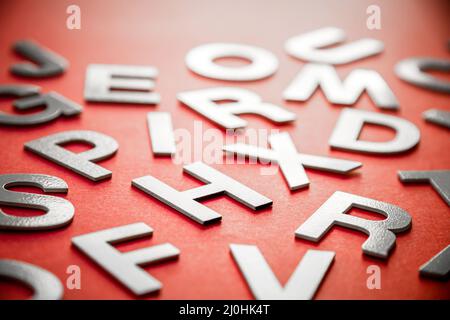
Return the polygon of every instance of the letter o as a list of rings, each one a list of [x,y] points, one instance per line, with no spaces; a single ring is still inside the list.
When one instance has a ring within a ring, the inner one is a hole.
[[[186,63],[189,69],[194,72],[205,77],[219,80],[236,81],[251,81],[265,78],[275,73],[278,67],[278,61],[275,55],[264,49],[253,46],[230,43],[210,43],[193,48],[189,51],[186,57]],[[213,61],[216,59],[225,57],[236,58],[242,58],[252,61],[249,65],[238,67],[232,67],[222,66]]]

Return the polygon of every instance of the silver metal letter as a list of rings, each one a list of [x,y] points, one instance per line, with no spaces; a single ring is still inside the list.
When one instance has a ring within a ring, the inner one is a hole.
[[[37,154],[94,181],[102,180],[111,177],[112,172],[100,166],[93,163],[110,157],[115,154],[118,148],[117,142],[109,136],[93,131],[80,130],[80,131],[75,130],[73,131],[66,131],[54,134],[25,143],[25,149]],[[79,153],[74,153],[60,146],[60,145],[70,142],[85,142],[94,146],[92,149]]]
[[[72,238],[73,245],[93,260],[132,292],[137,295],[142,295],[157,291],[162,288],[162,284],[145,271],[137,266],[141,266],[178,258],[180,251],[170,243],[166,243],[122,253],[114,248],[112,244],[131,240],[144,237],[150,237],[153,233],[153,229],[144,223],[140,222],[82,235]]]
[[[438,92],[450,93],[450,82],[439,79],[427,73],[426,70],[433,70],[445,72],[450,72],[450,60],[446,60],[426,57],[414,57],[405,59],[397,63],[395,67],[395,72],[399,78],[411,84]]]
[[[313,298],[328,270],[335,256],[335,252],[330,251],[308,250],[283,288],[279,282],[261,253],[257,246],[237,244],[230,244],[231,253],[251,290],[256,299],[261,300],[309,300]]]
[[[347,108],[344,108],[341,112],[340,116],[330,139],[329,144],[333,147],[350,151],[380,154],[393,154],[407,151],[414,147],[420,141],[420,130],[412,123],[399,117],[367,111]],[[366,141],[359,139],[360,133],[366,123],[389,127],[396,131],[396,135],[394,139],[384,142],[376,142]]]
[[[446,203],[450,207],[450,170],[429,170],[427,171],[398,171],[398,176],[400,180],[404,183],[430,183],[434,189],[438,192],[441,197]]]
[[[9,84],[5,85],[0,85],[0,96],[3,97],[3,96],[8,97],[8,96],[15,97],[25,97],[39,94],[40,90],[39,86],[32,85],[12,84]]]
[[[25,284],[33,289],[34,293],[30,300],[59,300],[63,297],[64,289],[58,278],[53,274],[46,270],[34,265],[20,261],[8,259],[0,259],[0,276],[3,277],[17,280]]]
[[[325,27],[308,33],[293,37],[287,40],[285,44],[285,50],[292,56],[304,60],[314,62],[339,65],[348,63],[374,55],[381,53],[384,49],[384,45],[381,41],[369,38],[365,38],[332,48],[320,49],[344,42],[346,38],[345,32],[339,28],[331,27]]]
[[[153,154],[160,156],[169,156],[175,154],[176,150],[175,139],[172,125],[171,114],[167,112],[148,112],[147,115],[147,120],[149,131],[152,147]]]
[[[337,225],[360,231],[369,235],[368,239],[363,243],[362,248],[363,252],[368,255],[381,258],[387,258],[391,249],[395,244],[396,238],[395,233],[403,232],[410,228],[411,224],[411,216],[404,210],[394,205],[387,203],[351,194],[343,192],[337,191],[311,216],[296,230],[295,235],[300,238],[312,241],[317,242],[331,229],[333,225]],[[377,221],[369,220],[347,214],[352,207],[355,207],[373,212],[379,213],[387,217],[385,220]]]
[[[420,275],[428,277],[441,279],[445,279],[449,276],[450,272],[450,245],[449,245],[424,264],[419,268]]]
[[[196,162],[183,167],[185,172],[207,184],[199,187],[183,191],[178,191],[158,179],[151,176],[144,176],[133,180],[132,185],[150,195],[163,202],[197,222],[201,224],[207,224],[221,220],[221,215],[196,201],[208,197],[224,194],[254,210],[262,209],[271,205],[273,201],[262,195],[233,179],[210,167],[201,162]]]
[[[293,121],[297,118],[295,114],[285,109],[273,104],[263,102],[259,96],[251,91],[244,89],[233,87],[217,87],[208,89],[183,92],[177,95],[178,100],[190,108],[223,127],[229,129],[233,129],[242,128],[247,126],[247,122],[236,115],[243,114],[256,114],[266,118],[276,123],[284,123]],[[220,105],[216,102],[224,100],[232,100],[232,102],[228,102]]]
[[[87,69],[84,96],[87,101],[96,102],[126,103],[141,104],[158,104],[160,101],[160,95],[151,91],[155,87],[154,80],[158,76],[158,71],[155,67],[147,66],[113,65],[98,64],[90,64]]]
[[[342,174],[346,174],[362,166],[360,162],[339,159],[328,157],[324,157],[298,153],[288,133],[271,134],[268,139],[272,149],[267,149],[251,145],[241,144],[237,144],[227,145],[222,148],[225,152],[232,153],[242,156],[246,156],[250,158],[274,162],[278,163],[289,187],[291,191],[309,186],[309,180],[303,167]]]
[[[28,217],[24,217],[8,215],[0,209],[0,230],[42,230],[58,228],[71,223],[75,210],[73,206],[68,200],[58,197],[30,193],[11,191],[7,187],[22,186],[30,186],[37,187],[48,193],[68,193],[68,187],[65,181],[59,178],[52,176],[40,174],[4,174],[0,176],[0,204],[9,206],[38,209],[47,212],[43,215]]]
[[[429,109],[423,113],[423,116],[426,121],[429,122],[439,125],[448,129],[450,129],[450,112],[448,111],[436,109]]]
[[[210,43],[193,48],[189,51],[186,57],[186,64],[189,69],[194,72],[205,77],[219,80],[236,81],[251,81],[265,78],[273,74],[278,68],[278,60],[272,53],[264,49],[253,46],[230,43]],[[243,58],[250,61],[250,64],[240,67],[227,67],[216,63],[215,60],[220,58]]]
[[[353,105],[365,91],[379,108],[384,109],[398,109],[399,104],[393,92],[383,78],[375,70],[359,69],[352,70],[342,82],[334,67],[329,65],[321,64],[314,64],[310,63],[305,65],[285,91],[283,93],[284,99],[295,101],[305,101],[309,99],[320,86],[328,101],[335,104],[348,105]]]
[[[62,115],[67,116],[72,116],[81,113],[82,107],[74,102],[62,96],[55,92],[51,92],[43,95],[36,95],[39,91],[39,87],[32,86],[12,85],[0,85],[0,96],[29,96],[14,101],[13,106],[19,110],[26,110],[41,106],[45,106],[45,110],[28,115],[13,115],[0,112],[0,124],[5,125],[12,125],[23,126],[40,124],[48,122]]]
[[[13,65],[10,70],[13,74],[24,77],[36,78],[56,76],[62,74],[68,67],[68,62],[62,57],[46,48],[45,48],[34,42],[29,40],[23,40],[15,43],[13,48],[16,53],[32,61],[34,63],[22,63]]]

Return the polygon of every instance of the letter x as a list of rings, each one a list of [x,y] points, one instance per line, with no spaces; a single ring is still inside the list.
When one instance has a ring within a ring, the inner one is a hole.
[[[310,168],[323,171],[327,171],[342,174],[346,174],[353,170],[362,166],[362,163],[353,161],[313,155],[298,153],[292,140],[288,133],[271,134],[268,139],[270,145],[272,149],[268,149],[240,143],[223,146],[223,151],[230,153],[248,157],[265,161],[277,162],[290,189],[295,190],[309,186],[309,180],[304,168]]]

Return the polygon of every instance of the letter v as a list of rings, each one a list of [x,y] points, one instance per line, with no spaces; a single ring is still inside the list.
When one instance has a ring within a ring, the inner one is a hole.
[[[283,288],[279,282],[261,253],[257,246],[236,244],[230,244],[231,253],[256,299],[261,300],[308,300],[312,299],[334,258],[335,252],[330,251],[308,250]]]

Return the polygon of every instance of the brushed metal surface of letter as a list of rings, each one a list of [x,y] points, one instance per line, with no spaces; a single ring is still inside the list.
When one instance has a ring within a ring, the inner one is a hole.
[[[175,154],[176,150],[175,139],[172,125],[171,114],[167,112],[148,112],[147,115],[147,121],[152,148],[153,154],[159,156],[169,156]]]
[[[45,214],[37,216],[18,216],[8,215],[0,209],[0,230],[20,230],[24,231],[33,230],[43,230],[59,228],[70,224],[73,218],[75,209],[69,200],[59,197],[7,190],[9,187],[26,186],[38,187],[47,193],[68,193],[68,187],[65,181],[59,178],[53,176],[40,174],[4,174],[0,176],[0,205],[37,209],[45,211]]]
[[[295,190],[309,186],[309,180],[302,167],[342,174],[346,174],[362,166],[360,162],[339,159],[328,157],[324,157],[298,153],[288,133],[283,132],[278,134],[273,134],[269,136],[269,142],[272,149],[267,149],[260,147],[238,143],[239,144],[226,145],[221,149],[225,152],[260,160],[278,163],[290,189]]]
[[[365,38],[354,41],[331,48],[325,48],[345,41],[346,37],[345,32],[339,28],[331,27],[325,27],[307,33],[292,37],[285,42],[285,49],[288,54],[296,58],[313,62],[339,65],[348,63],[381,53],[384,49],[384,45],[381,41],[369,38]]]
[[[398,171],[398,176],[400,180],[404,183],[430,183],[432,186],[438,193],[448,206],[450,206],[450,170],[427,170],[425,171],[413,170],[411,171]]]
[[[276,123],[285,123],[294,121],[297,118],[295,114],[285,109],[273,104],[263,102],[259,96],[251,91],[244,89],[233,87],[218,87],[214,88],[182,92],[177,95],[178,100],[188,107],[224,128],[231,129],[243,128],[247,126],[247,121],[236,116],[242,114],[253,114],[258,115]],[[231,100],[232,102],[223,103],[219,105],[216,101]]]
[[[197,162],[184,166],[184,171],[199,180],[208,184],[199,187],[183,191],[178,191],[159,180],[151,176],[144,176],[133,180],[132,185],[187,216],[200,224],[207,224],[221,220],[221,215],[201,204],[196,201],[209,197],[225,194],[252,209],[257,210],[272,205],[272,200],[260,194],[235,180],[208,166],[201,162]]]
[[[138,266],[141,266],[178,258],[180,251],[170,243],[160,244],[123,253],[114,248],[111,244],[127,241],[144,237],[150,237],[153,233],[153,229],[144,223],[140,222],[95,232],[78,236],[72,238],[72,244],[85,254],[136,295],[142,295],[157,291],[162,288],[162,284],[145,271]]]
[[[21,40],[14,44],[13,48],[16,53],[32,61],[34,63],[21,63],[15,64],[10,68],[10,72],[18,76],[33,78],[39,78],[57,76],[62,74],[68,68],[69,64],[67,60],[55,53],[30,40]]]
[[[449,245],[424,264],[419,268],[420,275],[427,277],[441,279],[446,279],[450,274],[450,245]]]
[[[48,92],[50,93],[25,97],[14,101],[13,106],[18,110],[28,110],[37,107],[42,106],[46,107],[42,111],[26,115],[16,115],[0,112],[0,124],[6,125],[25,126],[35,125],[49,122],[61,116],[62,115],[67,117],[77,115],[81,113],[83,109],[81,106],[74,102],[55,92]],[[0,96],[2,91],[0,87]]]
[[[261,48],[253,46],[231,43],[209,43],[194,48],[189,51],[186,57],[186,65],[192,71],[204,77],[220,80],[233,81],[252,81],[262,79],[271,76],[278,68],[278,59],[271,52]],[[250,61],[250,64],[238,67],[228,67],[214,62],[220,58],[242,58]]]
[[[3,97],[25,97],[39,94],[40,90],[39,86],[32,85],[12,84],[2,84],[4,85],[0,85],[0,96]]]
[[[271,147],[274,152],[278,154],[277,162],[289,186],[290,190],[296,190],[305,187],[309,185],[309,180],[304,168],[298,161],[297,156],[297,151],[295,146],[288,133],[282,133],[278,134],[274,134],[270,135],[268,139]]]
[[[127,103],[138,104],[158,104],[160,101],[160,94],[151,91],[155,88],[154,80],[158,74],[158,70],[151,66],[114,65],[100,64],[91,64],[87,67],[84,94],[85,100],[92,102]]]
[[[110,157],[114,155],[118,148],[117,142],[109,136],[94,131],[80,130],[66,131],[54,134],[34,140],[25,143],[25,149],[37,154],[45,158],[69,169],[93,181],[99,181],[111,177],[112,172],[100,166],[93,163]],[[81,141],[95,146],[90,150],[78,153],[74,153],[60,146],[62,144],[72,142],[79,142]]]
[[[256,299],[261,300],[309,300],[313,298],[334,259],[335,252],[330,251],[308,250],[283,288],[267,263],[257,246],[237,244],[230,244],[230,248],[232,255],[252,292]]]
[[[448,129],[450,129],[450,111],[441,110],[437,109],[429,109],[423,113],[423,116],[426,121],[432,123],[439,125]]]
[[[317,242],[331,229],[333,225],[337,225],[360,231],[369,235],[368,239],[363,243],[362,248],[363,252],[368,255],[380,258],[387,258],[396,241],[395,233],[406,231],[411,227],[411,216],[404,210],[394,205],[387,203],[351,194],[343,192],[337,191],[312,215],[295,231],[295,235],[299,238]],[[347,214],[352,207],[355,207],[384,215],[386,219],[379,221],[369,220]]]
[[[395,67],[395,72],[400,79],[414,85],[434,91],[448,93],[450,93],[450,82],[433,76],[425,71],[429,70],[432,71],[450,72],[450,60],[439,59],[427,57],[414,57],[405,59],[397,63]]]
[[[359,69],[352,70],[343,81],[339,77],[334,67],[329,65],[309,63],[305,65],[292,82],[285,90],[283,94],[284,99],[294,101],[307,101],[314,93],[320,87],[329,102],[336,104],[345,105],[354,105],[365,91],[373,101],[375,105],[382,109],[399,109],[399,104],[395,95],[384,79],[382,78],[380,74],[373,70]]]
[[[411,149],[419,143],[420,137],[420,130],[412,123],[399,117],[362,110],[344,108],[341,113],[329,141],[331,147],[349,151],[378,154],[393,154],[405,152]],[[394,129],[396,132],[395,138],[389,141],[381,142],[366,141],[359,138],[361,132],[365,123],[388,127]]]
[[[20,281],[31,288],[34,292],[30,300],[58,300],[62,299],[64,292],[63,286],[58,278],[53,274],[46,270],[35,265],[20,261],[9,259],[0,259],[0,276],[3,277]]]

